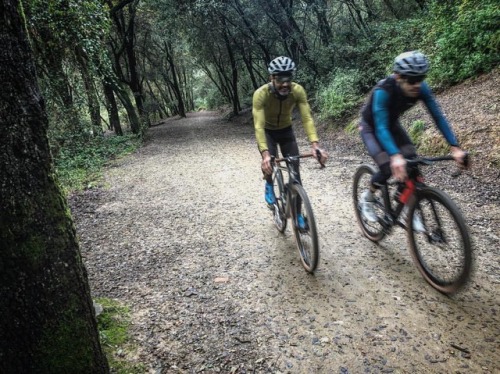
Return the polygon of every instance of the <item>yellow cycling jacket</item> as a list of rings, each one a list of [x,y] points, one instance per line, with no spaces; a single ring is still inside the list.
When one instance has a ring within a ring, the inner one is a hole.
[[[285,100],[280,100],[273,94],[271,84],[266,84],[257,89],[254,93],[253,98],[253,111],[252,109],[255,130],[255,134],[259,151],[262,152],[268,149],[265,133],[265,129],[273,130],[282,129],[292,125],[292,111],[297,104],[301,117],[304,129],[310,142],[318,141],[318,139],[306,93],[302,86],[292,81],[291,88],[291,92]]]

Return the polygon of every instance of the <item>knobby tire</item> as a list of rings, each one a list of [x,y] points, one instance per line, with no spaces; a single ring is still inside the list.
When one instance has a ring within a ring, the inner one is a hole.
[[[423,222],[426,229],[426,233],[419,233],[412,230],[407,230],[411,254],[418,269],[426,281],[439,291],[445,294],[451,294],[457,292],[466,284],[470,277],[473,259],[471,241],[466,223],[459,209],[447,194],[433,187],[425,186],[420,189],[410,205],[408,222],[410,222],[416,209],[421,212]]]
[[[292,227],[303,266],[307,272],[312,273],[316,270],[319,262],[319,245],[316,224],[311,204],[309,199],[303,187],[297,183],[292,186],[292,202],[290,200],[292,216]],[[303,230],[299,229],[297,221],[297,215],[300,204],[300,211],[306,219],[308,230]]]
[[[370,187],[372,175],[376,173],[376,169],[370,165],[361,165],[356,172],[353,179],[353,199],[355,215],[359,226],[364,236],[374,242],[378,242],[383,239],[386,233],[382,225],[378,222],[370,222],[363,218],[360,203],[361,194]],[[377,215],[381,218],[385,215],[385,208],[383,196],[383,188],[387,188],[385,186],[375,192],[375,201],[376,199],[375,207]]]
[[[273,180],[276,202],[274,206],[274,210],[273,217],[275,225],[279,232],[283,233],[286,229],[287,224],[286,207],[286,193],[282,170],[278,168],[274,173]]]

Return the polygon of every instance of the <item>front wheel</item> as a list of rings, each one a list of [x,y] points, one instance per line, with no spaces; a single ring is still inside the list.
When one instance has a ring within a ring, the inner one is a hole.
[[[273,180],[276,202],[273,207],[274,210],[273,215],[274,222],[276,227],[279,231],[283,233],[286,229],[287,224],[286,209],[286,197],[285,185],[281,169],[277,168],[274,173]]]
[[[291,203],[292,223],[293,230],[297,246],[303,266],[308,273],[313,273],[317,267],[319,260],[319,248],[317,232],[315,220],[309,199],[304,189],[301,185],[296,184],[292,186],[292,199]],[[298,218],[300,214],[302,218]]]
[[[420,230],[407,230],[411,253],[418,269],[426,281],[439,291],[445,294],[450,294],[456,292],[468,282],[472,269],[472,256],[471,241],[466,223],[459,209],[446,193],[431,187],[424,187],[417,192],[416,197],[410,205],[408,222],[412,222],[414,213],[418,215],[423,226]]]
[[[353,179],[353,189],[352,193],[354,206],[355,215],[361,230],[365,237],[372,241],[377,242],[384,238],[386,231],[381,223],[385,213],[385,208],[382,189],[387,187],[384,186],[373,194],[375,199],[374,206],[375,213],[378,217],[378,222],[372,222],[363,216],[361,206],[361,195],[370,188],[372,175],[376,172],[375,168],[369,165],[361,165],[356,172]]]

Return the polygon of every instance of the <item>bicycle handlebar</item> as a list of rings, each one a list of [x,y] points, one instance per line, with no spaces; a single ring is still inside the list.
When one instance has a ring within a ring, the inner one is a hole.
[[[415,159],[407,159],[407,165],[409,166],[413,166],[421,164],[422,165],[429,165],[434,162],[454,160],[453,156],[451,155],[444,155],[446,156],[428,157],[419,157]],[[469,155],[466,151],[463,161],[463,165],[466,167],[470,166],[469,165]]]
[[[325,168],[325,165],[319,161],[321,156],[321,154],[320,150],[316,149],[316,155],[311,152],[310,153],[306,153],[294,156],[289,156],[280,158],[276,158],[275,157],[274,162],[278,163],[283,162],[289,162],[302,158],[306,158],[313,157],[317,159],[321,166],[321,168]]]

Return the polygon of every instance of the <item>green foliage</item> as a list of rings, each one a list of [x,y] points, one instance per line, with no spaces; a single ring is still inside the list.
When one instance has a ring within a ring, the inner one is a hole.
[[[345,70],[338,69],[329,84],[324,87],[319,89],[316,96],[317,104],[321,109],[321,118],[340,118],[347,113],[358,106],[362,99],[360,90],[358,89],[362,76],[361,72],[355,69]]]
[[[204,104],[207,109],[212,110],[220,108],[226,105],[227,103],[227,99],[218,91],[214,89],[212,89],[207,91],[207,95],[205,98],[206,100]]]
[[[101,343],[105,352],[112,372],[120,374],[141,374],[147,372],[145,365],[134,363],[126,358],[128,354],[132,353],[137,349],[131,342],[129,333],[130,323],[130,311],[128,307],[115,300],[101,298],[95,301],[103,307],[103,312],[97,316],[98,327]]]
[[[409,135],[413,142],[417,147],[420,145],[422,136],[425,130],[425,122],[422,120],[415,120],[410,126],[408,130]]]
[[[67,193],[71,191],[80,190],[91,187],[99,180],[103,166],[111,160],[133,152],[140,146],[140,140],[136,135],[116,136],[102,137],[104,136],[91,137],[80,135],[71,139],[63,146],[55,157],[56,171],[63,190]]]
[[[449,152],[449,148],[448,144],[445,139],[441,136],[437,136],[436,132],[430,132],[430,133],[422,135],[419,146],[417,147],[418,153],[422,154],[431,155],[440,155],[445,154]]]
[[[345,128],[345,132],[348,134],[353,135],[355,135],[359,133],[359,120],[360,119],[356,118],[352,120],[351,120]]]
[[[500,12],[500,7],[497,0],[463,0],[452,3],[433,1],[428,18],[424,20],[424,27],[427,32],[423,41],[432,52],[432,71],[433,81],[441,85],[448,85],[460,82],[465,79],[490,70],[500,63]]]

